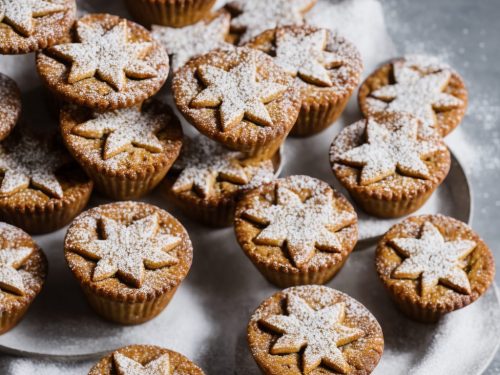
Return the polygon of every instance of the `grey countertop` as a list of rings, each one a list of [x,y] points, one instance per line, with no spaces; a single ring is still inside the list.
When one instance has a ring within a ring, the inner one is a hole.
[[[500,264],[500,176],[500,44],[500,23],[498,19],[500,15],[500,0],[387,0],[382,2],[385,10],[387,27],[400,53],[424,52],[441,55],[463,75],[469,89],[469,113],[464,120],[461,130],[470,146],[466,150],[472,149],[475,155],[463,155],[468,160],[474,160],[468,171],[472,187],[474,204],[472,226],[490,246],[494,253],[497,264]],[[500,374],[500,350],[485,374]],[[496,272],[496,282],[500,284],[500,272]]]

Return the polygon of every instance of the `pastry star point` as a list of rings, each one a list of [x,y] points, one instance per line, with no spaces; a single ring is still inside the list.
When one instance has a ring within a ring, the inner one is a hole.
[[[107,136],[103,150],[103,159],[107,160],[123,152],[131,146],[143,148],[153,153],[157,153],[162,151],[163,147],[156,135],[163,126],[161,119],[147,112],[140,111],[136,108],[126,108],[97,114],[94,118],[73,128],[72,132],[77,135],[88,138],[100,138],[106,134]]]
[[[238,65],[227,71],[211,65],[204,65],[198,68],[199,77],[206,87],[191,102],[191,106],[195,108],[219,107],[222,130],[227,130],[240,122],[245,117],[262,126],[273,126],[273,121],[264,105],[281,96],[287,87],[283,85],[269,81],[257,81],[256,65],[255,56],[251,55]]]
[[[50,49],[60,58],[71,62],[71,67],[67,82],[73,84],[87,78],[96,76],[118,91],[124,90],[126,86],[126,77],[141,79],[156,77],[156,71],[142,59],[152,47],[152,42],[129,42],[127,20],[122,20],[110,29],[106,30],[99,26],[91,26],[77,20],[77,32],[80,43],[67,43],[54,46]]]
[[[272,315],[260,320],[261,324],[273,331],[282,335],[273,345],[270,350],[270,354],[282,354],[297,353],[305,347],[302,357],[303,369],[304,373],[309,373],[322,364],[342,373],[348,373],[350,366],[339,348],[361,338],[365,334],[362,330],[350,327],[342,324],[345,318],[345,303],[341,302],[315,311],[305,300],[288,292],[286,309],[288,315]]]
[[[10,248],[0,249],[0,290],[4,290],[21,296],[25,294],[25,286],[21,275],[18,270],[27,259],[33,252],[33,248],[21,247],[19,248]]]
[[[404,279],[420,279],[420,287],[421,295],[426,296],[439,282],[454,290],[465,294],[469,294],[471,289],[467,274],[463,269],[462,261],[476,248],[476,242],[469,240],[460,240],[446,241],[436,226],[429,222],[425,222],[422,227],[421,231],[421,235],[419,239],[411,238],[398,238],[392,239],[390,243],[392,244],[396,251],[405,257],[402,263],[393,271],[393,277]]]
[[[290,256],[294,264],[299,267],[304,267],[314,255],[316,249],[329,252],[340,251],[342,247],[336,232],[355,222],[355,216],[348,211],[338,211],[333,204],[333,193],[330,192],[320,196],[313,196],[303,202],[295,192],[285,187],[277,186],[277,202],[268,206],[263,206],[261,201],[255,200],[255,207],[245,211],[244,216],[251,221],[267,226],[253,239],[258,244],[274,246],[281,246],[285,243]]]
[[[143,283],[145,267],[149,269],[158,269],[178,263],[178,258],[168,253],[181,243],[181,238],[170,234],[160,233],[159,216],[155,213],[133,222],[127,226],[117,221],[103,216],[100,220],[103,238],[75,245],[74,251],[84,256],[97,261],[92,278],[96,282],[112,277],[116,274],[126,282],[134,287],[140,287]]]
[[[170,375],[170,364],[169,357],[168,353],[163,354],[151,361],[144,365],[120,353],[116,352],[113,355],[113,359],[114,363],[119,375]]]
[[[0,21],[9,25],[18,33],[25,37],[28,37],[33,34],[34,29],[33,22],[33,18],[41,17],[55,13],[61,12],[67,10],[64,5],[52,3],[50,0],[0,0]]]

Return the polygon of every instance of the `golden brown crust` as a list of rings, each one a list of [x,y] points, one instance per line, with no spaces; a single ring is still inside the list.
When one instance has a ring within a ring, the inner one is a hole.
[[[5,23],[0,22],[0,54],[24,54],[47,48],[59,42],[65,35],[71,27],[75,19],[76,7],[75,0],[60,0],[67,10],[54,13],[41,17],[37,17],[33,19],[34,31],[30,36],[24,36],[13,30],[13,28]]]
[[[442,111],[434,111],[436,116],[437,121],[434,127],[442,137],[447,135],[459,125],[466,111],[468,100],[468,93],[464,82],[461,76],[455,70],[451,69],[451,77],[449,82],[443,92],[454,96],[462,101],[462,105],[455,108]],[[369,76],[365,80],[360,87],[358,93],[358,100],[361,111],[365,117],[371,117],[378,114],[372,111],[367,104],[367,99],[372,92],[382,87],[395,82],[393,71],[393,63],[398,62],[405,61],[405,58],[396,58],[382,65]]]
[[[259,235],[264,228],[245,217],[245,212],[250,209],[255,208],[255,201],[274,203],[277,197],[276,190],[278,186],[284,186],[295,192],[304,200],[312,195],[311,189],[299,186],[301,180],[307,181],[303,184],[313,184],[322,194],[333,193],[332,206],[340,211],[344,211],[356,216],[355,212],[348,200],[324,182],[305,176],[289,176],[260,186],[244,194],[237,204],[234,221],[236,238],[245,253],[252,262],[269,281],[281,287],[304,284],[323,284],[330,280],[341,268],[356,244],[358,235],[357,220],[335,233],[341,245],[341,251],[325,252],[316,248],[314,254],[307,263],[299,267],[293,261],[288,253],[286,242],[279,246],[262,245],[255,242],[255,238]]]
[[[288,75],[273,63],[272,58],[258,51],[246,48],[239,48],[229,51],[215,51],[191,60],[175,73],[172,85],[173,94],[177,107],[190,123],[196,127],[201,133],[231,149],[247,153],[250,156],[258,156],[263,159],[270,159],[279,148],[293,126],[299,113],[300,101],[298,94],[290,85],[292,81]],[[198,76],[197,71],[200,66],[210,65],[228,71],[241,63],[250,56],[255,57],[257,69],[257,81],[266,80],[289,87],[284,94],[265,105],[273,124],[269,126],[261,126],[245,118],[237,124],[223,131],[220,122],[220,108],[195,108],[190,105],[193,99],[205,88]]]
[[[36,60],[38,72],[44,84],[61,100],[96,109],[103,111],[128,107],[142,102],[156,93],[163,85],[168,77],[169,65],[167,52],[154,40],[149,32],[141,26],[130,21],[126,21],[128,32],[128,41],[137,43],[144,42],[152,43],[152,47],[148,54],[144,57],[144,61],[157,72],[156,77],[141,79],[134,79],[126,78],[126,87],[120,91],[115,90],[112,86],[94,76],[74,83],[69,83],[67,78],[71,67],[70,63],[64,62],[55,56],[54,52],[49,49],[38,53]],[[123,19],[119,17],[107,14],[89,14],[75,22],[90,25],[98,25],[108,30],[120,23]],[[75,27],[72,29],[70,42],[77,42]]]
[[[343,129],[333,142],[330,151],[330,157],[333,173],[354,199],[364,210],[373,215],[383,217],[399,217],[413,212],[422,206],[439,185],[443,182],[449,171],[451,163],[450,153],[441,139],[435,135],[425,131],[420,123],[417,139],[421,140],[437,142],[441,147],[424,161],[429,171],[429,178],[425,179],[405,176],[397,172],[381,181],[366,185],[361,185],[359,179],[361,168],[348,166],[339,161],[339,157],[345,152],[365,143],[365,131],[368,120],[361,120]],[[385,114],[375,118],[379,124],[386,126],[390,129],[394,129],[393,123],[402,115],[394,114]]]
[[[119,353],[136,361],[144,365],[154,360],[164,354],[168,354],[170,362],[170,372],[174,374],[178,373],[184,375],[204,375],[204,372],[196,365],[183,355],[174,351],[151,345],[130,345],[116,350],[112,353],[100,359],[98,363],[91,368],[88,375],[118,375],[113,362],[113,353]]]
[[[486,291],[493,281],[495,272],[495,266],[493,256],[490,250],[483,240],[466,224],[455,219],[441,215],[422,215],[408,218],[393,227],[382,237],[377,246],[375,262],[377,273],[384,286],[398,306],[408,315],[415,319],[426,322],[435,322],[443,315],[466,306],[478,299]],[[429,293],[422,295],[419,291],[419,280],[397,279],[392,277],[393,270],[402,263],[403,259],[389,242],[396,238],[419,238],[422,226],[426,222],[430,222],[439,230],[445,241],[462,240],[473,240],[476,244],[476,248],[465,259],[467,265],[464,269],[470,282],[471,290],[469,294],[460,293],[440,283]]]
[[[126,4],[130,12],[138,22],[148,27],[152,24],[175,27],[181,27],[193,24],[202,19],[212,8],[216,0],[126,0]]]
[[[289,135],[296,136],[308,136],[318,133],[334,123],[340,115],[359,82],[363,66],[360,54],[354,45],[344,38],[327,29],[327,41],[324,51],[337,54],[343,61],[341,65],[327,68],[332,83],[331,87],[307,82],[298,75],[294,81],[294,86],[300,91],[302,104],[298,119]],[[306,25],[291,25],[268,30],[248,42],[245,46],[260,50],[272,56],[276,56],[276,40],[278,34],[285,33],[294,37],[308,36],[319,31],[326,30],[314,26]]]
[[[47,260],[42,250],[36,244],[30,236],[19,228],[0,222],[0,249],[25,247],[33,249],[32,253],[18,269],[22,274],[25,289],[25,293],[21,296],[7,292],[2,289],[0,292],[1,296],[0,311],[0,334],[7,332],[19,322],[33,301],[40,292],[45,282],[48,266]]]
[[[0,96],[2,99],[0,106],[0,141],[7,137],[17,123],[21,112],[21,93],[15,81],[5,75],[0,73]]]
[[[180,153],[183,135],[180,122],[168,106],[154,99],[143,104],[141,110],[158,117],[162,123],[163,127],[156,135],[163,148],[162,152],[151,152],[141,147],[130,146],[127,150],[108,160],[103,159],[103,151],[106,135],[96,139],[87,138],[74,133],[73,128],[93,118],[93,111],[87,108],[67,105],[60,112],[60,126],[63,140],[68,150],[84,169],[93,179],[98,190],[113,198],[122,200],[135,199],[151,191],[164,177]],[[116,184],[123,184],[123,188],[113,189]],[[151,181],[149,184],[144,181]]]
[[[176,288],[186,276],[192,263],[192,245],[186,230],[173,216],[161,209],[149,204],[137,202],[117,202],[99,206],[86,211],[74,220],[69,228],[65,238],[65,257],[71,270],[83,288],[88,290],[97,295],[112,301],[131,303],[151,301],[156,299]],[[141,287],[136,288],[123,283],[118,277],[114,276],[97,282],[92,280],[92,276],[96,263],[78,254],[73,250],[77,240],[83,235],[93,239],[98,238],[97,225],[96,220],[103,216],[120,222],[127,225],[133,220],[141,219],[156,212],[159,217],[160,228],[168,229],[170,234],[181,238],[181,243],[170,252],[180,261],[176,264],[154,270],[146,269],[144,275],[144,281]]]
[[[373,315],[360,303],[342,292],[323,286],[301,286],[286,289],[275,294],[262,302],[251,318],[247,328],[247,335],[251,353],[265,375],[303,375],[299,354],[274,355],[269,353],[269,348],[280,335],[268,330],[258,322],[262,319],[274,315],[287,315],[285,308],[285,302],[287,294],[293,294],[305,300],[313,309],[317,310],[342,302],[346,304],[346,316],[342,324],[354,328],[363,330],[362,338],[339,348],[351,369],[347,374],[352,375],[366,375],[371,373],[377,365],[382,355],[384,344],[382,329]],[[322,365],[307,374],[313,375],[325,374],[339,374],[330,368]]]

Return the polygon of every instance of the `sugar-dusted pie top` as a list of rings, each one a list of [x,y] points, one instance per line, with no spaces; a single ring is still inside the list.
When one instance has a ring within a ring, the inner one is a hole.
[[[0,52],[5,54],[28,53],[52,45],[62,38],[69,29],[74,20],[75,6],[74,0],[0,0]]]
[[[232,47],[232,45],[226,42],[225,39],[229,32],[230,20],[230,14],[222,10],[192,25],[176,28],[157,25],[152,25],[152,36],[163,45],[171,57],[171,64],[173,71],[177,70],[193,57],[199,56],[209,52],[215,49]]]
[[[190,61],[174,75],[172,87],[176,104],[186,118],[205,135],[231,148],[235,148],[237,143],[241,151],[247,151],[242,144],[253,144],[258,141],[268,142],[288,131],[295,121],[300,105],[300,101],[294,89],[290,87],[292,80],[283,70],[274,64],[271,57],[259,51],[246,48],[237,48],[226,51],[214,51]]]
[[[39,292],[45,280],[47,268],[47,260],[41,251],[30,236],[20,229],[6,223],[0,222],[0,312],[7,311],[13,304],[30,302]]]
[[[409,55],[402,58],[396,59],[380,68],[367,79],[360,90],[360,105],[365,115],[370,116],[382,113],[408,113],[420,119],[428,130],[437,130],[442,136],[450,132],[460,121],[465,111],[467,103],[467,92],[464,84],[460,77],[452,68],[435,57],[422,55]]]
[[[156,346],[148,345],[131,345],[117,350],[103,358],[90,370],[89,375],[156,375],[204,375],[203,371],[186,357],[179,353]]]
[[[65,255],[70,267],[80,281],[93,287],[99,292],[120,296],[133,295],[153,295],[176,286],[186,275],[190,267],[192,259],[192,247],[187,233],[180,223],[164,210],[148,204],[135,202],[117,202],[96,207],[83,213],[74,220],[67,233],[65,240]]]
[[[229,2],[227,7],[235,15],[231,20],[231,26],[232,30],[239,34],[242,34],[239,40],[241,44],[247,42],[252,38],[264,31],[269,29],[273,29],[277,26],[295,24],[302,24],[304,21],[303,17],[315,4],[317,0],[272,0],[274,1],[258,0],[249,1],[243,0],[237,0]]]
[[[247,46],[261,50],[273,56],[276,64],[284,69],[287,73],[296,78],[295,85],[303,91],[304,99],[310,101],[317,100],[323,96],[334,95],[341,95],[352,92],[357,86],[362,69],[361,57],[356,47],[344,38],[329,30],[307,25],[295,26],[285,26],[264,32],[250,41]]]
[[[381,328],[371,313],[360,303],[343,293],[324,286],[302,286],[289,288],[272,296],[263,302],[251,317],[248,327],[248,337],[251,350],[259,365],[270,373],[295,375],[296,374],[308,374],[315,370],[328,374],[366,374],[371,372],[377,364],[383,351],[383,337]]]
[[[338,262],[349,254],[357,240],[357,218],[353,208],[343,196],[336,192],[326,183],[308,176],[290,176],[261,186],[244,195],[238,204],[235,223],[237,237],[244,250],[258,262],[279,264],[284,268],[288,267],[302,269]]]
[[[490,285],[494,276],[494,262],[491,252],[487,246],[469,226],[455,219],[440,215],[424,215],[409,218],[391,228],[379,242],[376,254],[376,263],[377,271],[386,286],[396,291],[405,299],[424,304],[463,307],[478,298]]]
[[[62,147],[53,147],[50,141],[25,131],[23,135],[9,138],[0,144],[0,171],[3,175],[0,186],[0,197],[12,196],[17,193],[28,189],[39,190],[49,197],[58,199],[63,198],[64,194],[63,188],[56,174],[57,170],[69,162],[69,156],[63,151]]]
[[[171,189],[176,194],[194,194],[200,198],[208,200],[220,198],[229,194],[231,195],[239,191],[250,189],[264,183],[270,182],[274,176],[274,169],[272,161],[268,160],[259,162],[252,162],[244,159],[244,154],[229,150],[218,143],[200,135],[190,139],[186,139],[180,156],[175,163],[172,169],[177,175]]]
[[[2,100],[0,104],[0,140],[4,140],[17,123],[21,112],[21,95],[19,89],[14,81],[7,76],[0,73],[0,97]]]
[[[409,191],[443,179],[448,172],[450,165],[450,154],[443,141],[436,135],[425,131],[420,121],[410,115],[394,114],[388,114],[382,117],[359,121],[343,129],[333,142],[330,152],[330,158],[335,174],[344,183],[363,189],[374,190],[384,189],[388,192],[394,192]]]
[[[92,111],[86,108],[74,106],[66,106],[61,110],[60,123],[64,141],[70,151],[80,162],[88,163],[97,167],[106,173],[127,173],[131,174],[150,169],[160,164],[173,162],[178,155],[182,145],[182,131],[180,123],[168,106],[156,100],[150,100],[141,105],[123,109],[101,112]]]
[[[152,37],[146,29],[130,21],[106,14],[90,14],[78,20],[75,24],[71,40],[53,47],[37,56],[37,67],[44,83],[53,91],[67,101],[103,110],[128,107],[142,101],[156,93],[168,77],[168,57],[165,51]]]

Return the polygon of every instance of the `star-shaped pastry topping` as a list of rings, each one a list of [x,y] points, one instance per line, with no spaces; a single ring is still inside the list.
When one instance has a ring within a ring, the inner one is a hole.
[[[357,340],[365,334],[362,330],[343,325],[346,307],[343,302],[328,306],[316,311],[312,308],[301,298],[290,293],[287,296],[287,315],[274,315],[261,319],[260,323],[272,330],[282,335],[273,345],[270,350],[270,354],[281,354],[298,353],[305,347],[302,356],[302,362],[303,372],[307,374],[323,364],[340,373],[346,373],[350,371],[350,366],[339,348]]]
[[[21,247],[19,248],[8,248],[0,249],[0,289],[19,295],[24,295],[25,291],[24,283],[21,275],[18,270],[32,253],[34,249],[25,247]]]
[[[346,211],[340,211],[333,206],[333,191],[318,194],[314,193],[304,203],[295,192],[279,184],[276,193],[276,204],[268,205],[259,200],[255,200],[254,207],[245,211],[244,216],[255,223],[266,226],[254,239],[255,243],[264,245],[281,246],[285,243],[290,256],[297,267],[303,267],[314,256],[316,248],[322,251],[341,251],[342,246],[335,232],[336,232],[355,222],[356,216]]]
[[[7,24],[13,28],[18,33],[25,37],[29,36],[34,32],[33,18],[40,17],[67,10],[64,5],[54,3],[50,0],[0,0],[0,22]]]
[[[154,25],[152,27],[152,34],[167,50],[168,54],[172,56],[171,63],[173,70],[177,70],[193,57],[200,56],[218,48],[227,48],[231,45],[225,42],[225,36],[229,33],[230,17],[226,12],[209,21],[199,21],[198,23],[180,28],[176,28]]]
[[[360,178],[360,185],[369,185],[392,175],[397,171],[406,176],[425,179],[429,177],[429,171],[423,159],[442,147],[438,142],[418,140],[418,120],[407,118],[396,131],[390,131],[372,119],[367,120],[366,131],[366,143],[352,149],[340,155],[339,160],[344,163],[356,167],[362,167]]]
[[[101,138],[106,134],[107,136],[103,151],[103,159],[106,160],[115,156],[133,146],[143,148],[153,153],[157,153],[162,151],[163,147],[156,135],[163,127],[163,123],[161,117],[140,109],[133,107],[124,109],[95,114],[95,118],[74,127],[71,131],[77,135],[88,138]]]
[[[3,179],[0,186],[0,195],[11,195],[22,190],[27,189],[30,185],[42,191],[48,195],[57,198],[63,198],[63,190],[55,175],[55,171],[65,163],[62,153],[49,150],[47,144],[38,140],[32,136],[25,135],[11,147],[7,148],[2,144],[0,144],[0,171],[4,173]]]
[[[152,47],[152,43],[146,42],[129,42],[128,37],[128,30],[127,21],[123,20],[109,30],[105,30],[99,25],[91,25],[78,21],[76,29],[79,43],[69,43],[53,46],[50,50],[60,58],[68,61],[72,64],[68,79],[70,84],[95,76],[106,82],[119,92],[126,88],[127,77],[137,79],[156,77],[156,71],[142,59]]]
[[[273,29],[278,26],[303,23],[303,16],[316,2],[316,0],[275,0],[271,1],[263,0],[237,0],[229,3],[230,8],[237,10],[240,14],[231,20],[231,27],[239,31],[245,31],[240,39],[240,43],[248,42],[252,38],[264,31],[269,29]]]
[[[238,161],[243,157],[241,153],[228,150],[219,144],[205,137],[199,136],[192,140],[186,142],[179,158],[174,165],[174,168],[182,170],[171,189],[175,192],[180,192],[193,190],[203,198],[208,197],[213,194],[214,185],[217,179],[227,181],[235,184],[242,185],[247,184],[249,180],[244,168]]]
[[[424,67],[420,70],[413,64],[408,65],[405,61],[398,61],[393,64],[394,76],[396,83],[384,86],[372,92],[368,102],[370,104],[374,100],[373,98],[386,102],[385,110],[389,112],[404,113],[409,113],[422,120],[427,127],[434,127],[436,120],[435,110],[439,111],[443,111],[455,108],[462,104],[461,100],[442,91],[447,87],[451,77],[451,71],[447,69],[431,72]],[[380,103],[373,102],[373,106],[379,109]]]
[[[178,246],[181,242],[181,238],[160,232],[159,219],[157,214],[153,214],[142,219],[133,222],[127,226],[117,221],[103,216],[100,220],[103,238],[75,245],[74,251],[84,256],[98,261],[93,273],[92,280],[96,282],[112,277],[116,274],[126,282],[134,287],[140,287],[143,283],[145,267],[149,269],[158,269],[178,263],[178,259],[167,252]]]
[[[275,62],[291,75],[295,77],[297,75],[305,81],[320,86],[331,86],[332,82],[329,73],[327,69],[340,66],[343,62],[342,56],[325,50],[327,44],[328,32],[324,28],[308,34],[303,31],[299,33],[294,33],[289,30],[281,29],[276,32],[276,53]]]
[[[244,117],[262,126],[272,126],[273,122],[265,106],[268,103],[279,97],[288,87],[269,81],[257,81],[256,63],[254,55],[250,54],[245,60],[229,71],[210,65],[203,65],[198,70],[199,76],[206,88],[197,95],[191,102],[191,106],[196,108],[219,107],[222,129],[224,131],[241,122]]]
[[[120,353],[116,352],[113,355],[113,359],[115,367],[119,375],[170,375],[170,369],[169,354],[162,354],[157,358],[144,365]]]
[[[411,279],[420,279],[420,285],[421,295],[424,296],[431,292],[436,285],[440,283],[457,291],[468,295],[471,291],[470,283],[467,274],[463,269],[467,265],[462,261],[476,248],[476,242],[469,240],[456,240],[446,242],[438,229],[431,222],[425,222],[422,228],[420,239],[412,238],[395,238],[390,241],[394,247],[405,259],[394,271],[392,276],[396,278]]]

